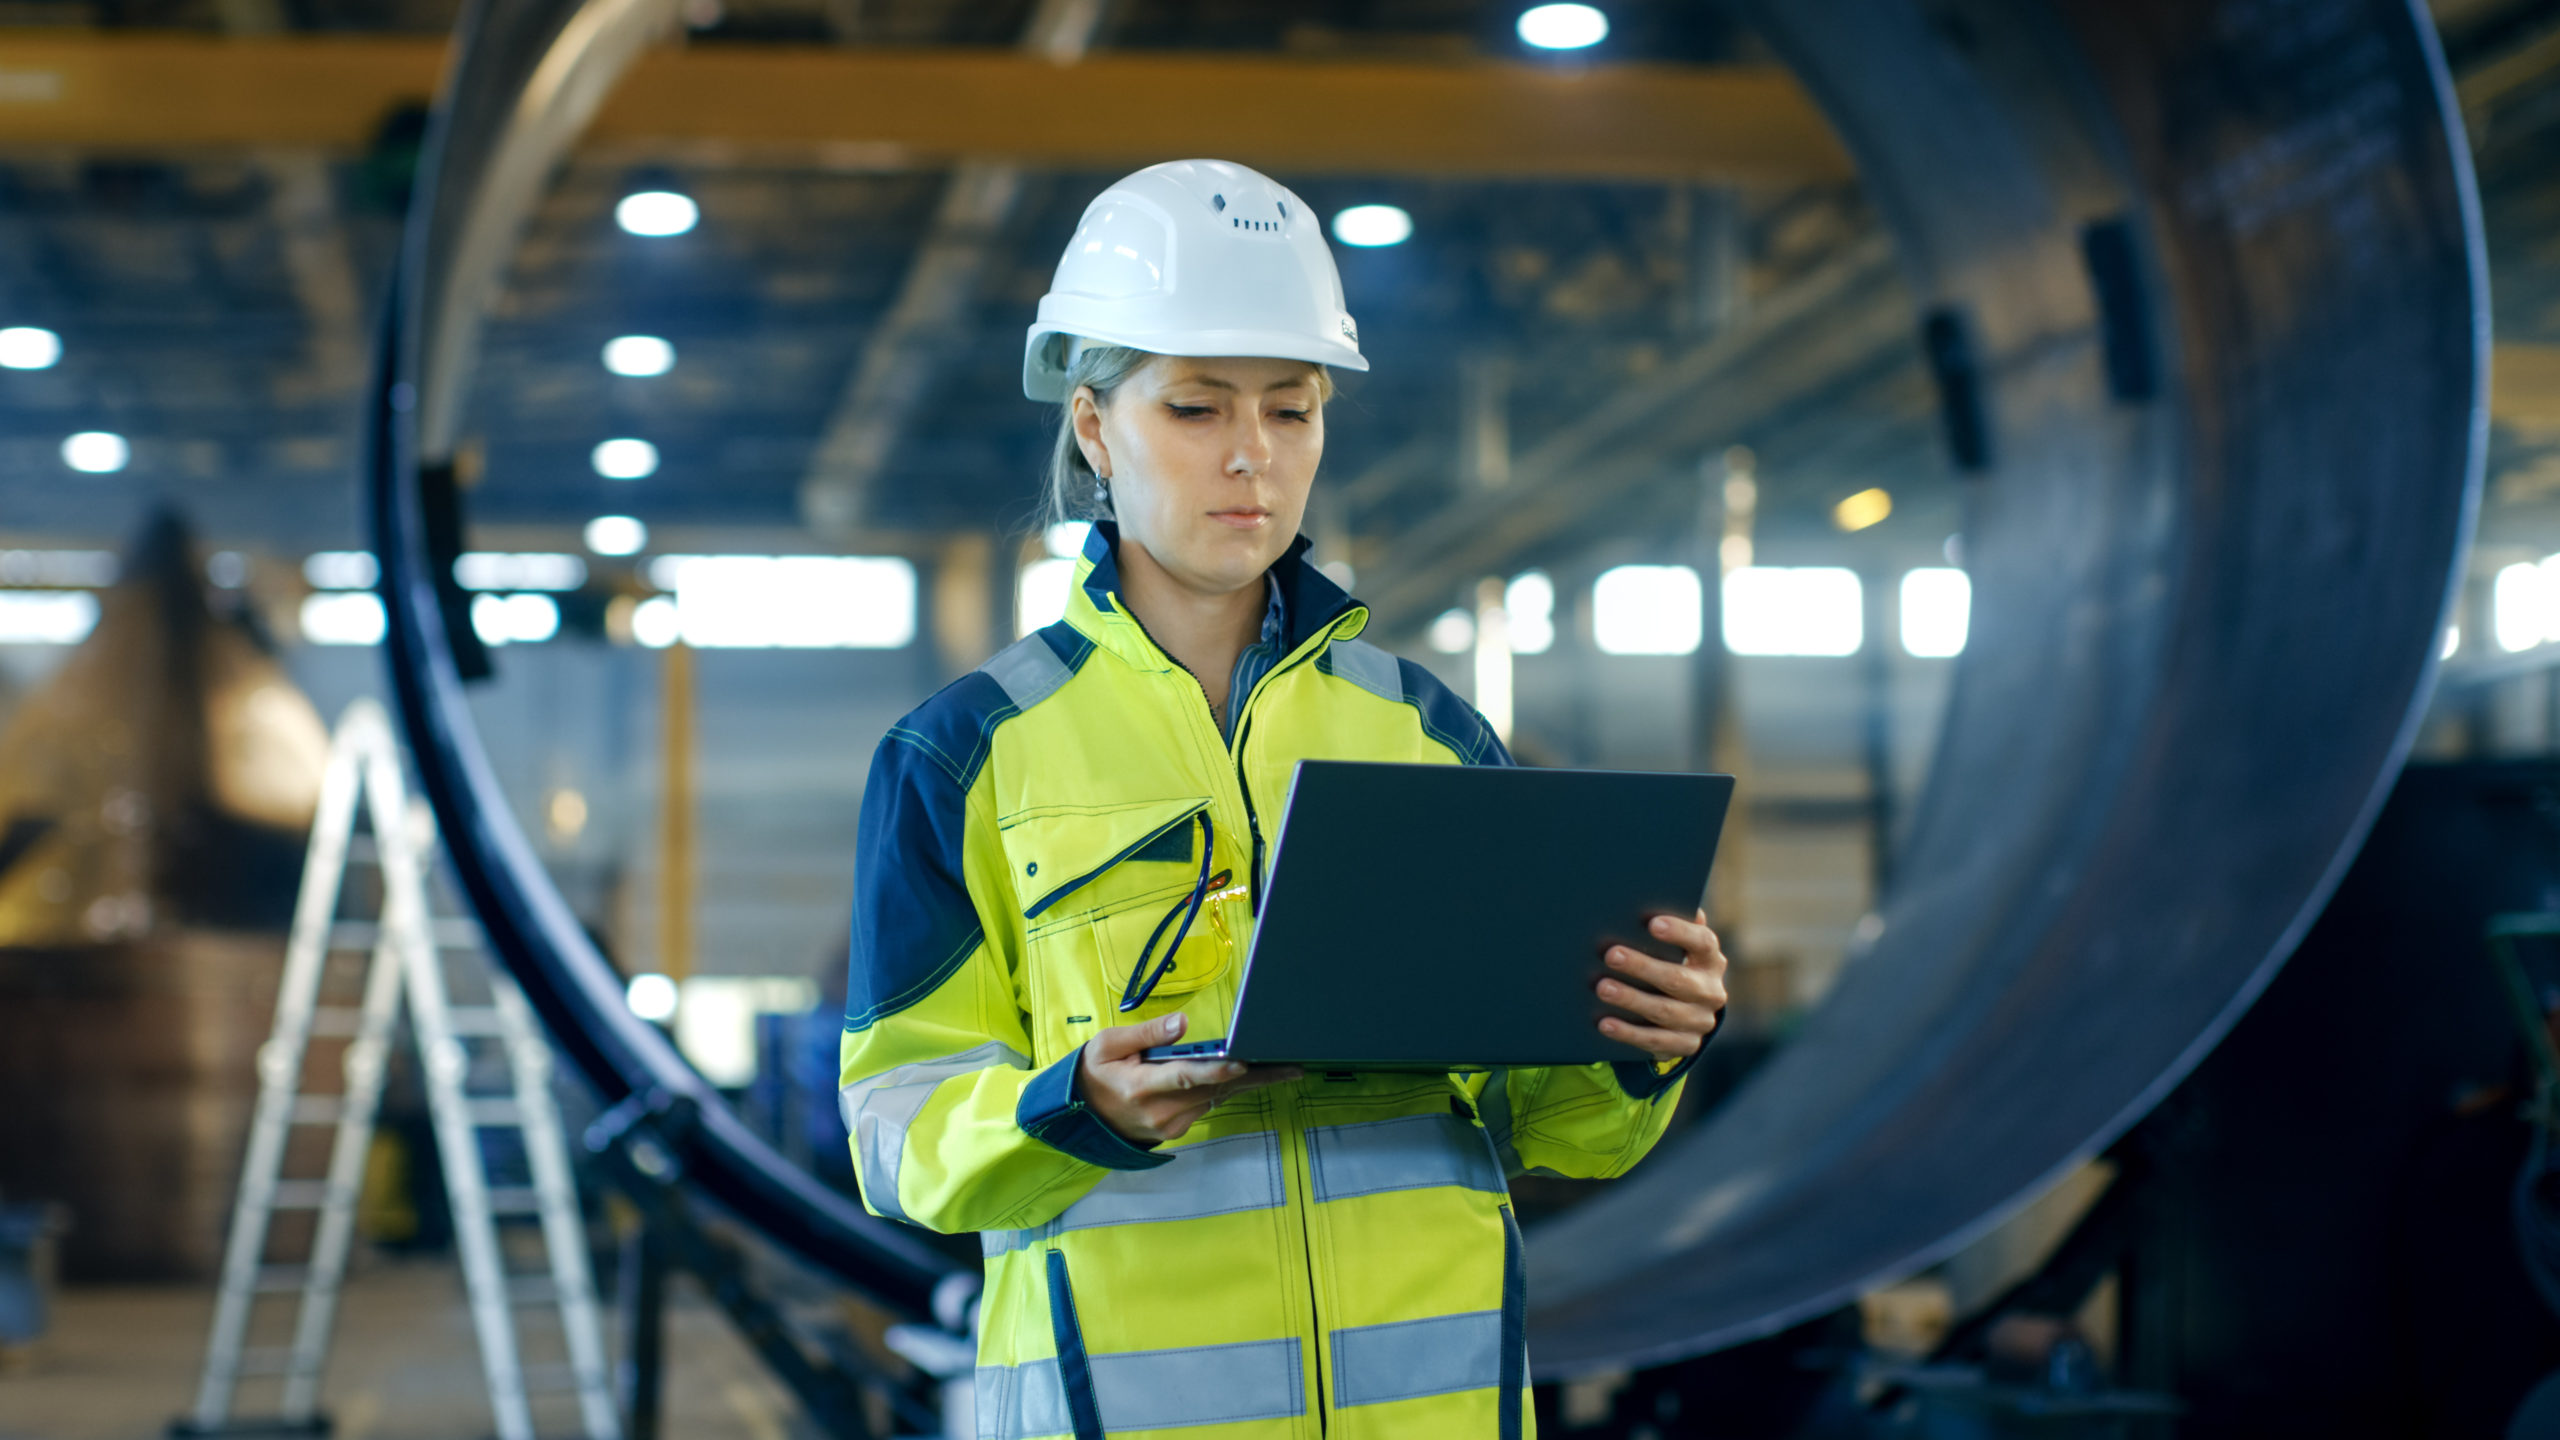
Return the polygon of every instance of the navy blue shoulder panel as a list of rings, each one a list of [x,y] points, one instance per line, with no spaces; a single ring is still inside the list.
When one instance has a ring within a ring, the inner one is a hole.
[[[877,748],[865,788],[859,822],[845,1027],[858,1031],[916,1002],[950,976],[979,944],[983,931],[963,874],[966,796],[986,763],[997,728],[1020,711],[1016,696],[1038,703],[1025,683],[1044,684],[1043,699],[1092,654],[1092,644],[1062,622],[1019,646],[944,688],[892,727]]]
[[[1513,758],[1479,713],[1421,665],[1398,656],[1397,666],[1404,702],[1417,708],[1425,734],[1454,751],[1463,763],[1471,765],[1512,765]]]

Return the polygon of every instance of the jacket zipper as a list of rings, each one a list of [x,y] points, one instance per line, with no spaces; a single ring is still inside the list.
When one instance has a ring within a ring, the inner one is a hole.
[[[1319,1438],[1327,1433],[1324,1369],[1325,1335],[1319,1303],[1312,1222],[1312,1184],[1307,1169],[1305,1132],[1297,1120],[1296,1096],[1284,1087],[1272,1092],[1284,1126],[1283,1137],[1299,1199],[1300,1255],[1305,1274],[1309,1332],[1312,1337],[1311,1373],[1315,1390],[1314,1420]],[[1248,693],[1234,718],[1233,742],[1220,745],[1228,751],[1251,842],[1248,878],[1250,912],[1258,918],[1261,903],[1264,842],[1245,769],[1244,753],[1255,702],[1270,682],[1325,649],[1351,611],[1345,611],[1264,675]],[[1154,648],[1192,681],[1213,734],[1217,729],[1214,706],[1199,679],[1170,655],[1115,593],[1114,607],[1131,620]]]

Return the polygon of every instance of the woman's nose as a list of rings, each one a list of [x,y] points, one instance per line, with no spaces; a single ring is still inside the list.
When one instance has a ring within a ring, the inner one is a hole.
[[[1227,468],[1228,473],[1243,478],[1258,476],[1268,469],[1271,451],[1263,425],[1257,421],[1246,421],[1236,439]]]

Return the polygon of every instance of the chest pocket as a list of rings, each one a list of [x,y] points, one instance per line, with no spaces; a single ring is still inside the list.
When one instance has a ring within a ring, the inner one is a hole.
[[[1135,1023],[1181,1008],[1191,1014],[1190,1039],[1224,1034],[1226,1003],[1241,952],[1246,905],[1235,897],[1206,902],[1146,1002],[1125,1014],[1118,1003],[1152,937],[1157,941],[1147,969],[1157,968],[1181,919],[1162,923],[1186,905],[1201,877],[1201,815],[1211,804],[1206,796],[1103,805],[1065,805],[1029,808],[999,822],[1000,835],[1025,907],[1027,993],[1038,1064],[1048,1064],[1105,1027]]]

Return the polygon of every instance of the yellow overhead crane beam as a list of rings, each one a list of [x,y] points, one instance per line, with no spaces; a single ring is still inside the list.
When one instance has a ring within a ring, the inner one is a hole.
[[[1180,155],[1216,154],[1295,173],[1377,173],[1791,184],[1849,178],[1851,161],[1803,89],[1778,69],[1633,65],[1572,69],[1504,63],[1425,63],[1215,54],[1108,54],[1065,66],[1010,50],[701,45],[663,49],[641,60],[597,118],[584,144],[613,151],[690,150],[927,165],[969,156],[1046,167],[1120,168]],[[165,153],[273,146],[355,149],[367,143],[388,113],[429,96],[443,67],[444,41],[435,38],[245,37],[17,30],[0,39],[0,147]]]

